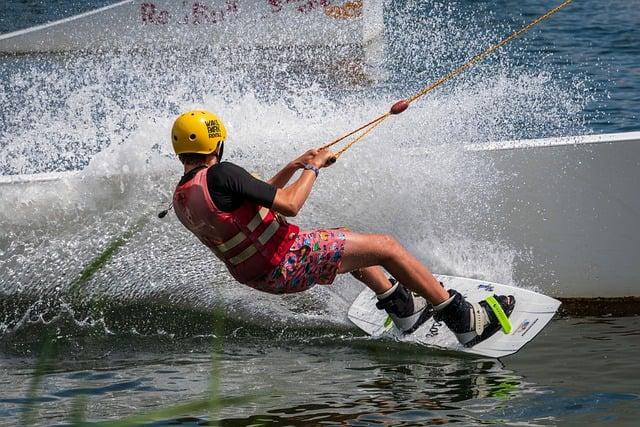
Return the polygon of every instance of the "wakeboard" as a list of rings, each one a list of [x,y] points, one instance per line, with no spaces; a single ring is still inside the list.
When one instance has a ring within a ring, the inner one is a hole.
[[[497,358],[514,354],[541,332],[553,317],[561,304],[558,300],[533,291],[486,281],[443,275],[435,275],[447,289],[452,288],[459,292],[470,302],[479,302],[493,295],[513,295],[516,300],[515,307],[509,318],[508,334],[503,328],[487,339],[471,347],[466,347],[459,343],[456,337],[443,323],[430,318],[414,332],[406,335],[396,328],[391,319],[384,310],[379,310],[376,306],[377,298],[374,292],[367,288],[362,291],[351,306],[348,312],[349,319],[367,334],[376,337],[387,337],[404,342],[410,342],[441,349]]]

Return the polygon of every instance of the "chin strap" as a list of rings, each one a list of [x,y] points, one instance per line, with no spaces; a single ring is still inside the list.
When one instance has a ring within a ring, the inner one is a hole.
[[[218,160],[218,162],[221,162],[224,150],[224,141],[220,141],[217,146],[216,149],[216,153]]]

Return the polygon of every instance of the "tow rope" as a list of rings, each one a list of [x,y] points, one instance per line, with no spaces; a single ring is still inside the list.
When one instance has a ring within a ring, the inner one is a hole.
[[[561,4],[535,19],[525,26],[516,31],[501,41],[473,57],[461,66],[455,69],[431,84],[427,86],[409,98],[398,101],[391,106],[390,110],[379,116],[369,122],[350,132],[341,136],[327,144],[321,147],[321,149],[327,149],[354,135],[357,135],[334,155],[329,161],[330,164],[334,163],[340,156],[392,115],[396,115],[405,111],[409,105],[462,72],[484,59],[492,53],[526,32],[544,20],[550,17],[570,4],[574,0],[566,0]]]

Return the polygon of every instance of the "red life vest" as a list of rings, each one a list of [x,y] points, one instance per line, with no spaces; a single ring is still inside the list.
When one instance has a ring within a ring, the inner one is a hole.
[[[248,201],[232,212],[224,212],[217,208],[210,196],[207,183],[207,167],[196,173],[194,177],[182,185],[178,185],[173,195],[173,205],[178,218],[200,241],[212,250],[217,257],[223,261],[235,279],[241,283],[246,283],[260,278],[278,266],[292,245],[299,231],[297,226],[286,222],[283,217],[271,210]]]

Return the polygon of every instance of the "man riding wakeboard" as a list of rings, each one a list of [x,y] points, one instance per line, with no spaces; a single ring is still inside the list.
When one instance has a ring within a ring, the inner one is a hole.
[[[355,233],[346,228],[334,228],[300,231],[296,225],[288,223],[284,218],[296,216],[307,199],[321,169],[328,166],[334,154],[328,150],[310,150],[289,163],[270,180],[262,181],[235,164],[221,161],[227,133],[223,124],[217,116],[205,110],[195,110],[184,113],[176,119],[171,132],[172,145],[184,167],[184,173],[175,190],[172,203],[178,219],[225,264],[232,276],[239,282],[261,291],[278,294],[304,291],[317,284],[332,284],[337,274],[350,273],[378,295],[377,308],[386,310],[396,326],[405,333],[411,333],[431,316],[445,323],[463,345],[472,346],[486,339],[501,328],[496,312],[485,302],[470,303],[459,293],[452,289],[447,291],[428,269],[390,235]],[[515,304],[514,296],[495,296],[504,312],[509,317]],[[287,184],[298,170],[303,171],[293,183]],[[393,278],[386,278],[385,269]],[[414,292],[424,298],[414,298]]]

